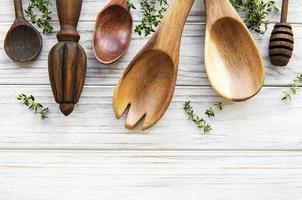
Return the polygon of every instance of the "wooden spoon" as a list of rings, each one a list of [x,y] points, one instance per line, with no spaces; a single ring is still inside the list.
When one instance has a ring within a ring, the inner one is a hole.
[[[126,0],[112,0],[98,15],[96,21],[93,42],[93,50],[97,60],[103,64],[110,64],[114,62],[120,58],[124,54],[128,47],[131,39],[133,22],[132,17],[128,9]]]
[[[269,50],[270,59],[272,64],[276,66],[285,66],[289,63],[294,47],[294,42],[293,31],[291,25],[287,23],[288,5],[288,0],[283,0],[282,7],[281,21],[275,25],[270,39]]]
[[[113,106],[116,117],[119,118],[129,106],[129,110],[126,122],[126,128],[133,129],[141,120],[145,119],[143,125],[143,130],[150,128],[157,122],[158,122],[166,111],[170,103],[173,96],[176,82],[179,60],[179,53],[182,34],[186,19],[193,4],[194,0],[175,0],[171,6],[164,20],[153,36],[144,47],[132,61],[121,78],[116,88],[113,99]]]
[[[241,20],[239,16],[228,0],[205,0],[205,4],[207,17],[205,47],[205,65],[209,80],[213,87],[220,95],[229,100],[236,101],[243,101],[248,99],[257,94],[263,85],[265,73],[264,62],[253,38],[246,26]]]
[[[49,77],[54,97],[57,103],[60,104],[60,109],[65,116],[69,115],[73,110],[75,104],[79,101],[84,85],[86,73],[87,58],[84,50],[78,43],[80,36],[76,29],[80,16],[82,5],[82,0],[56,0],[57,7],[61,30],[58,32],[57,37],[59,41],[51,50],[49,54],[48,64],[49,72]]]
[[[34,60],[40,53],[42,49],[42,39],[39,33],[30,23],[25,20],[23,12],[22,4],[22,0],[14,0],[15,12],[16,17],[14,22],[7,34],[5,39],[4,46],[7,55],[13,60],[17,62],[21,62],[30,61]]]

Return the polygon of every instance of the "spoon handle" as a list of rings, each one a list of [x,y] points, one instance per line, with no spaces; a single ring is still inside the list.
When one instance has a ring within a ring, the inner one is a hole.
[[[80,38],[79,34],[76,30],[80,15],[82,6],[82,0],[56,0],[58,15],[60,23],[61,30],[60,31],[57,35],[58,40],[61,41],[71,41],[78,42]]]
[[[126,0],[111,0],[111,4],[114,5],[119,5],[127,9],[128,9],[127,2]]]
[[[14,0],[14,4],[15,10],[16,19],[19,18],[24,18],[22,3],[22,0]]]
[[[185,23],[193,4],[195,0],[174,0],[172,4],[169,9],[165,18],[158,29],[156,34],[154,34],[154,38],[156,39],[156,43],[155,47],[156,47],[162,50],[171,55],[177,56],[178,48],[179,48],[183,30]]]
[[[288,5],[289,1],[287,0],[283,0],[282,6],[281,21],[281,22],[286,23],[287,22],[288,10]]]

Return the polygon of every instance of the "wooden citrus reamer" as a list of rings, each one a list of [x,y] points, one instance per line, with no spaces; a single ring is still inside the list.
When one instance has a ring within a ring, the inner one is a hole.
[[[60,104],[60,108],[63,114],[67,116],[73,111],[75,105],[79,99],[84,85],[86,73],[86,66],[87,60],[85,51],[78,43],[80,36],[76,30],[81,11],[82,4],[82,0],[56,0],[56,2],[61,29],[57,36],[59,42],[52,48],[49,54],[49,76],[53,94],[57,103]]]
[[[282,6],[281,21],[274,26],[270,40],[269,49],[269,53],[270,59],[272,64],[278,66],[286,66],[291,58],[294,47],[294,40],[293,33],[291,25],[287,23],[288,7],[289,0],[283,0]]]
[[[174,0],[165,18],[155,33],[148,42],[138,54],[131,62],[121,78],[116,88],[113,99],[113,106],[116,117],[119,119],[128,107],[129,110],[126,122],[126,127],[130,129],[134,129],[140,121],[144,119],[143,129],[147,129],[151,127],[161,119],[170,104],[171,100],[173,96],[176,83],[179,60],[179,53],[182,34],[186,19],[195,0]]]

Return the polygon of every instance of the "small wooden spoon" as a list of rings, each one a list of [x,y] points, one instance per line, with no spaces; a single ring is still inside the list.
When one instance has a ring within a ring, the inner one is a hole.
[[[237,13],[228,0],[205,0],[205,4],[207,17],[205,49],[205,65],[209,80],[213,87],[220,95],[229,100],[236,101],[244,101],[256,95],[263,86],[265,72],[263,60],[254,40],[248,29],[242,21]]]
[[[128,9],[126,0],[112,0],[98,15],[96,21],[93,42],[93,50],[97,60],[103,64],[110,64],[114,62],[120,58],[124,54],[128,47],[131,39],[133,22],[132,17]]]
[[[128,116],[126,122],[126,128],[133,129],[141,120],[145,119],[143,125],[143,130],[150,128],[157,122],[158,122],[166,111],[170,103],[173,96],[176,82],[179,60],[179,53],[182,33],[185,22],[194,1],[195,0],[175,0],[171,6],[164,20],[154,35],[144,47],[132,61],[121,78],[116,88],[113,99],[113,105],[115,114],[118,119],[129,106]]]
[[[30,61],[34,60],[40,53],[42,49],[42,39],[38,31],[29,23],[25,20],[23,12],[22,4],[22,0],[14,0],[15,12],[16,18],[13,24],[9,30],[7,34],[5,39],[4,46],[6,53],[11,59],[17,62],[21,62]]]

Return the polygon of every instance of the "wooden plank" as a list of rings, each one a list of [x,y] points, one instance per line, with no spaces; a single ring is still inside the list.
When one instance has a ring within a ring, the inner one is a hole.
[[[204,32],[205,26],[202,24],[187,24],[182,44],[178,80],[178,85],[209,85],[204,67],[203,51],[204,45]],[[88,69],[86,83],[88,85],[115,85],[118,80],[130,61],[144,44],[148,39],[135,36],[126,55],[113,65],[105,66],[97,62],[93,54],[91,46],[93,23],[89,22],[79,24],[82,37],[80,42],[87,51],[88,59]],[[48,36],[44,36],[44,47],[41,55],[36,62],[21,64],[13,63],[6,55],[2,45],[0,45],[0,84],[48,84],[47,58],[50,48],[57,42],[55,34]],[[295,38],[296,42],[294,54],[292,59],[288,66],[283,68],[279,67],[275,67],[271,65],[268,56],[268,43],[272,26],[270,25],[270,30],[263,36],[255,35],[256,40],[263,54],[266,65],[266,85],[289,85],[297,75],[301,72],[302,52],[302,38],[302,25],[295,24],[294,28],[296,33]],[[8,22],[0,24],[0,35],[4,35],[9,26]],[[0,44],[3,44],[4,38],[1,38]]]
[[[302,194],[302,152],[210,152],[188,151],[182,152],[174,151],[42,151],[0,151],[0,193],[1,199],[10,200],[51,200],[55,199],[92,200],[99,199],[116,200],[120,199],[149,200],[157,199],[190,200],[203,198],[209,200],[243,200],[253,200],[257,199],[278,200],[299,199]]]
[[[93,0],[84,0],[83,5],[80,21],[95,21],[96,16],[101,9],[106,5],[109,0],[105,1]],[[205,13],[203,0],[196,0],[193,7],[189,17],[187,21],[194,22],[205,22]],[[291,0],[289,5],[290,9],[289,16],[289,21],[292,23],[302,23],[302,18],[300,14],[302,3],[300,0]],[[14,12],[0,12],[0,22],[10,22],[14,20]],[[132,14],[135,21],[140,21],[142,15],[139,8],[139,4],[140,0],[131,0],[138,5],[138,10],[132,10]],[[1,7],[5,10],[13,11],[13,3],[9,0],[2,0]],[[269,20],[276,23],[279,19],[280,14],[278,13],[273,13],[269,15]],[[53,21],[58,21],[55,4],[51,9],[53,13]],[[282,0],[275,0],[279,8],[281,8]],[[24,7],[25,9],[28,1],[24,1]],[[241,12],[242,18],[244,16]],[[54,0],[51,2],[55,2]]]
[[[69,117],[64,117],[60,112],[58,107],[54,102],[51,91],[49,86],[26,86],[17,85],[15,86],[0,86],[0,149],[7,149],[127,149],[222,149],[267,150],[271,149],[280,150],[301,150],[302,135],[299,131],[302,127],[300,120],[302,116],[301,108],[302,94],[296,95],[292,103],[285,104],[281,101],[282,93],[286,88],[279,87],[265,88],[252,100],[242,103],[227,103],[223,111],[219,112],[215,118],[209,121],[214,129],[210,135],[204,135],[187,117],[183,110],[183,105],[186,100],[191,100],[197,114],[203,116],[204,111],[218,101],[222,100],[210,87],[177,87],[173,101],[167,113],[155,127],[145,132],[139,130],[129,131],[124,128],[125,116],[120,120],[115,120],[112,105],[113,86],[93,86],[85,87],[82,97],[73,114]],[[50,108],[49,119],[42,121],[16,100],[15,96],[21,93],[34,95],[39,102]]]

